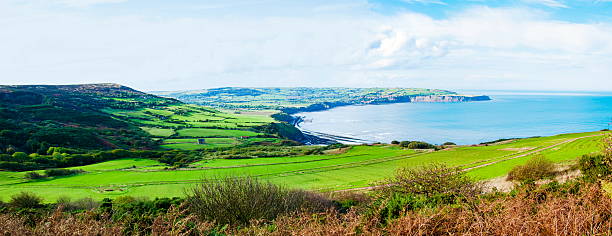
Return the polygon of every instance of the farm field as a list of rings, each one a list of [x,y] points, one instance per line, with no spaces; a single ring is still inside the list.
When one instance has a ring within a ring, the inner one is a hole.
[[[344,152],[315,155],[243,159],[206,159],[193,163],[188,168],[174,169],[166,168],[165,164],[150,159],[122,159],[73,168],[87,171],[78,175],[40,180],[28,180],[24,178],[25,172],[0,172],[0,196],[6,197],[22,191],[30,191],[45,196],[46,200],[51,201],[66,195],[74,198],[91,197],[96,199],[109,198],[125,195],[153,197],[167,197],[183,195],[186,188],[198,183],[204,178],[214,178],[230,175],[251,175],[289,186],[322,191],[330,191],[366,187],[390,175],[399,167],[415,167],[430,163],[444,163],[465,169],[471,176],[483,180],[505,175],[512,167],[523,163],[535,155],[541,154],[557,163],[568,163],[574,161],[578,156],[600,150],[601,132],[566,134],[556,136],[525,139],[485,146],[461,146],[433,152],[406,150],[394,145],[354,146]],[[196,139],[173,139],[166,141],[169,145],[192,141]]]
[[[238,111],[234,111],[226,110],[222,111],[202,106],[186,104],[179,104],[162,107],[131,110],[105,109],[102,111],[117,117],[137,124],[143,130],[152,136],[162,140],[161,147],[165,149],[194,150],[218,147],[227,147],[249,143],[251,143],[243,137],[248,137],[265,136],[265,134],[254,131],[254,127],[263,126],[275,122],[270,116],[275,111],[250,111],[243,114]],[[198,144],[196,138],[204,138],[208,140],[206,144]],[[175,141],[188,138],[193,138],[193,140],[182,142]],[[278,141],[278,138],[270,141],[271,142]]]

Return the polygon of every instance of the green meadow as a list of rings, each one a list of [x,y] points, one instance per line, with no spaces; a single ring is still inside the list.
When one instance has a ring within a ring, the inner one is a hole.
[[[265,110],[257,111],[243,111],[221,110],[196,105],[184,104],[178,104],[155,108],[145,108],[133,110],[107,109],[103,109],[103,111],[116,117],[129,121],[138,125],[143,130],[152,136],[162,140],[162,148],[167,149],[190,150],[195,150],[219,147],[229,147],[244,144],[249,144],[255,141],[243,137],[253,137],[265,135],[255,131],[255,127],[263,126],[271,123],[276,122],[270,115],[278,111]],[[207,144],[197,144],[196,138],[206,138]],[[175,140],[186,139],[193,138],[193,141],[183,142],[178,142]],[[265,142],[275,142],[279,139],[272,139]]]
[[[185,190],[206,179],[230,175],[234,176],[247,175],[255,176],[291,187],[304,188],[319,191],[331,191],[364,187],[369,186],[390,175],[399,167],[416,167],[431,163],[444,163],[466,169],[469,175],[482,180],[503,176],[513,167],[523,163],[535,155],[542,155],[558,163],[572,163],[577,157],[600,150],[601,132],[588,133],[566,134],[548,137],[523,139],[486,146],[461,146],[438,151],[421,151],[407,150],[394,145],[353,146],[348,149],[325,154],[288,157],[277,157],[242,159],[214,159],[204,156],[198,161],[185,168],[173,169],[154,160],[144,159],[122,159],[73,168],[85,170],[85,173],[65,177],[49,178],[41,180],[28,180],[24,178],[25,172],[0,172],[0,196],[8,197],[22,191],[30,191],[44,196],[50,202],[62,196],[69,196],[73,198],[91,197],[96,199],[109,198],[126,195],[150,197],[163,197],[182,196]],[[187,145],[195,145],[196,139],[185,138],[164,140],[165,145]],[[236,140],[232,138],[209,138],[210,145],[220,145]]]

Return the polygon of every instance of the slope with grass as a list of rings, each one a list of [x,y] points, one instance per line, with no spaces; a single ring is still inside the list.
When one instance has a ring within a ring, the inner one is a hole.
[[[215,142],[224,146],[231,146],[252,143],[238,138],[245,136],[254,137],[276,138],[271,143],[280,141],[278,135],[265,132],[265,128],[275,121],[270,116],[273,111],[259,111],[242,114],[235,111],[220,110],[202,106],[185,104],[175,99],[159,97],[116,84],[85,84],[81,85],[40,85],[0,86],[0,154],[17,152],[36,153],[45,155],[50,147],[74,148],[85,151],[108,149],[156,149],[165,142],[159,140],[170,138],[237,138],[233,141]],[[200,146],[195,142],[190,145],[162,145],[162,148],[195,150],[217,147],[214,142]]]
[[[538,153],[558,163],[570,163],[581,155],[599,151],[602,132],[567,134],[547,137],[523,139],[489,145],[455,147],[438,151],[421,151],[407,150],[394,145],[355,146],[325,154],[279,157],[239,159],[210,159],[205,156],[203,160],[192,164],[186,168],[174,169],[152,160],[140,161],[136,159],[118,160],[75,168],[84,169],[85,173],[67,177],[49,178],[41,180],[26,180],[23,172],[0,172],[0,195],[9,196],[22,191],[31,191],[46,195],[51,201],[63,195],[69,195],[75,198],[92,197],[97,199],[127,195],[140,196],[182,196],[184,189],[197,183],[203,178],[215,178],[230,175],[251,175],[289,186],[322,191],[332,191],[365,187],[391,175],[399,167],[406,166],[415,167],[431,163],[443,163],[469,170],[469,174],[480,179],[488,179],[504,175],[514,166],[522,164]]]
[[[250,138],[260,137],[265,138],[272,143],[278,143],[282,138],[274,134],[267,133],[261,129],[275,122],[270,116],[271,112],[250,112],[244,115],[238,112],[222,111],[202,106],[186,104],[180,104],[161,107],[129,110],[115,109],[105,109],[104,111],[123,120],[127,120],[138,125],[152,136],[161,140],[161,147],[165,149],[194,150],[221,147],[227,147],[254,143]],[[197,139],[203,139],[206,143],[199,143]]]

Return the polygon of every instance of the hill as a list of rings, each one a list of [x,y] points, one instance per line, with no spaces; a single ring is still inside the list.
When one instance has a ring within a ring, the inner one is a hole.
[[[456,102],[490,100],[488,96],[474,96],[460,95],[452,91],[433,89],[409,88],[320,88],[295,87],[289,88],[273,88],[224,87],[211,89],[173,92],[155,92],[161,96],[176,98],[184,102],[223,108],[272,109],[280,110],[290,114],[302,111],[312,111],[328,109],[339,106],[363,104],[377,104],[407,102]]]
[[[182,103],[176,100],[160,97],[144,93],[122,86],[114,84],[90,84],[88,85],[67,85],[63,86],[45,85],[0,86],[0,150],[5,152],[22,151],[30,153],[45,153],[49,147],[61,147],[83,149],[104,149],[125,148],[151,149],[156,147],[156,143],[143,131],[129,122],[115,118],[110,114],[101,111],[108,108],[133,110],[154,107],[160,107]]]
[[[269,126],[273,122],[268,113],[246,114],[228,113],[205,107],[185,104],[175,99],[159,97],[116,84],[86,84],[84,85],[36,85],[0,86],[0,153],[12,153],[18,151],[29,153],[48,154],[49,147],[59,147],[83,150],[126,149],[155,149],[159,148],[189,150],[238,145],[247,143],[266,142],[272,143],[280,142],[278,128],[274,129],[277,125]]]

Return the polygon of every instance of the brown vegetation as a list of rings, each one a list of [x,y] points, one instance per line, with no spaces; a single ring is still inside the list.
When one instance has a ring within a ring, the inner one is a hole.
[[[292,190],[253,178],[227,178],[203,184],[193,189],[186,201],[174,199],[159,199],[148,201],[126,197],[113,200],[105,200],[99,205],[90,199],[75,201],[63,199],[55,205],[41,205],[38,197],[29,193],[23,193],[14,197],[0,214],[0,234],[7,235],[279,235],[612,235],[612,198],[601,188],[601,181],[592,181],[588,178],[574,180],[561,184],[555,181],[540,185],[528,181],[508,193],[494,192],[483,194],[480,186],[456,169],[440,165],[431,165],[421,168],[403,168],[371,193],[339,193],[330,197],[302,190]],[[58,208],[54,211],[45,211],[45,207],[49,209]],[[588,171],[591,166],[581,166]],[[610,180],[607,175],[604,180]]]
[[[612,231],[612,199],[604,194],[598,184],[587,184],[574,193],[564,191],[575,187],[571,186],[560,187],[556,190],[535,189],[531,187],[522,188],[515,196],[496,194],[481,199],[476,208],[461,206],[449,206],[410,212],[384,226],[362,214],[352,211],[346,214],[333,211],[315,214],[303,213],[282,216],[273,221],[252,221],[251,225],[243,228],[221,227],[206,221],[200,221],[197,217],[177,208],[157,217],[150,227],[152,235],[208,235],[212,234],[245,235],[448,235],[609,235]],[[120,235],[124,230],[120,224],[114,224],[104,219],[94,219],[83,213],[76,215],[65,215],[58,211],[32,227],[28,226],[22,218],[8,214],[0,214],[0,233],[4,235]]]

